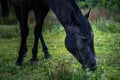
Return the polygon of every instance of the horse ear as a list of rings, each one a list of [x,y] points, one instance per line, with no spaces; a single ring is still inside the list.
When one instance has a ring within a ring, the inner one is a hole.
[[[91,7],[88,12],[85,16],[88,20],[91,10]]]

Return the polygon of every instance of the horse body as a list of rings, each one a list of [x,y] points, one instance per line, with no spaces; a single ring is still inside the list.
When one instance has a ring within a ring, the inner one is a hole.
[[[50,8],[53,12],[54,12],[58,19],[64,27],[66,34],[65,44],[68,51],[72,53],[75,58],[83,65],[83,68],[91,68],[89,69],[94,70],[97,68],[96,57],[94,49],[94,39],[93,41],[94,36],[92,30],[92,29],[88,20],[90,10],[86,16],[83,16],[83,15],[76,3],[75,0],[33,0],[13,0],[13,3],[17,19],[19,20],[21,32],[21,44],[17,61],[16,60],[17,65],[22,65],[23,63],[24,55],[25,55],[27,51],[26,40],[29,32],[27,20],[28,18],[28,14],[30,10],[33,10],[35,14],[36,24],[34,32],[35,38],[34,46],[33,47],[32,51],[33,55],[31,61],[32,63],[36,63],[38,61],[37,54],[38,39],[40,38],[43,49],[44,54],[45,52],[45,57],[49,59],[50,55],[48,51],[48,49],[44,41],[42,34],[42,28],[44,20]]]
[[[28,7],[32,9],[32,8],[36,8],[39,7],[39,9],[43,2],[42,0],[41,1],[39,0],[13,0],[11,1],[17,5],[17,6],[21,7],[26,5]]]
[[[8,5],[8,1],[6,0],[0,0],[0,3],[2,11],[2,17],[6,17],[8,14],[9,10]]]

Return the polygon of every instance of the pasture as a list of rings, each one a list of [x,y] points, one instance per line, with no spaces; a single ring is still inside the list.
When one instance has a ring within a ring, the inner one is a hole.
[[[112,20],[108,20],[100,19],[101,20],[93,21],[91,23],[95,37],[94,39],[95,43],[95,49],[98,61],[98,70],[94,72],[90,72],[88,69],[84,70],[82,70],[81,65],[66,49],[64,43],[65,35],[66,35],[64,30],[62,26],[60,25],[55,25],[51,30],[45,29],[43,31],[44,38],[47,45],[50,53],[53,56],[49,59],[45,59],[41,48],[41,44],[39,41],[39,48],[38,52],[39,64],[37,65],[31,65],[30,61],[32,54],[31,50],[33,45],[34,38],[33,33],[33,29],[32,25],[29,26],[30,30],[29,35],[27,40],[27,44],[28,48],[27,57],[25,57],[24,63],[22,67],[19,67],[15,65],[15,61],[16,61],[20,44],[19,27],[18,25],[9,25],[11,26],[5,25],[0,25],[0,80],[120,80],[120,23],[116,22]]]

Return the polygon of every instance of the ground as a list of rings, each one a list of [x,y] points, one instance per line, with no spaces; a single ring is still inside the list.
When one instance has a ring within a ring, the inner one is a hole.
[[[102,31],[97,28],[95,24],[92,23],[94,33],[95,37],[95,49],[98,62],[98,70],[94,72],[91,72],[87,70],[82,70],[81,65],[66,49],[64,44],[65,34],[64,30],[62,26],[55,28],[54,28],[51,30],[44,30],[43,33],[45,40],[46,43],[48,47],[49,51],[52,56],[51,58],[46,60],[42,51],[40,41],[39,43],[38,52],[39,64],[37,65],[32,65],[30,64],[30,60],[32,55],[31,50],[33,46],[33,38],[34,40],[33,32],[33,28],[30,28],[30,32],[29,36],[27,40],[27,44],[28,48],[27,57],[24,59],[24,63],[22,67],[19,67],[15,65],[15,61],[16,61],[20,44],[19,30],[18,25],[11,25],[10,27],[3,25],[0,26],[0,80],[120,80],[120,55],[120,33],[112,33],[108,31],[106,32]]]

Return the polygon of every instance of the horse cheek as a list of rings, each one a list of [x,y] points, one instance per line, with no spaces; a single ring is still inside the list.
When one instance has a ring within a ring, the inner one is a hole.
[[[72,53],[73,55],[76,51],[77,47],[76,41],[74,37],[74,36],[67,35],[65,39],[65,45],[68,51]]]

